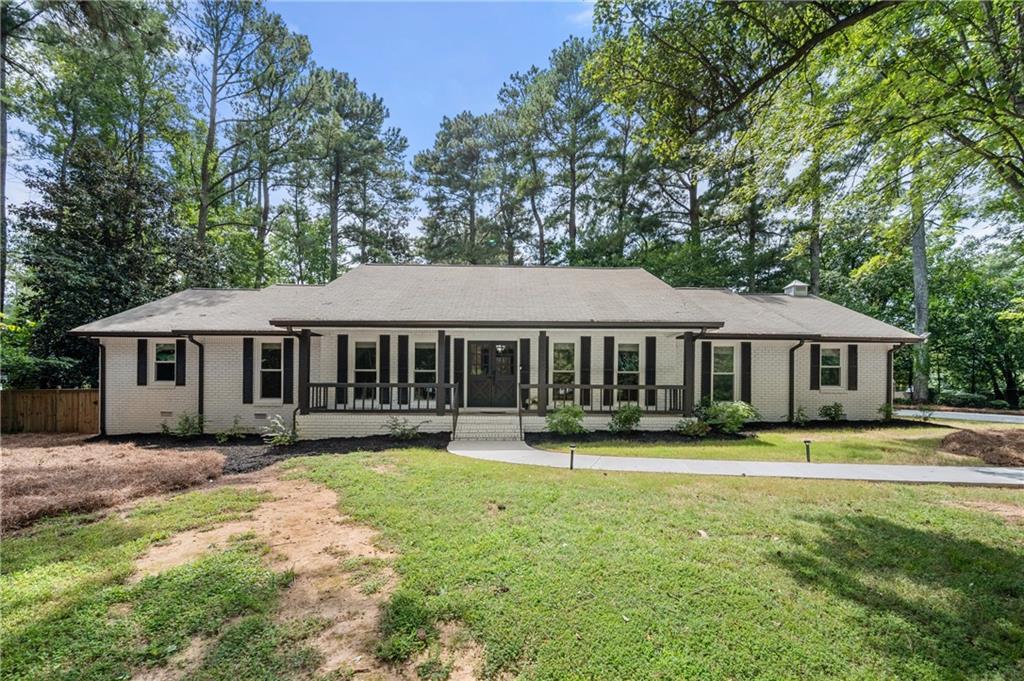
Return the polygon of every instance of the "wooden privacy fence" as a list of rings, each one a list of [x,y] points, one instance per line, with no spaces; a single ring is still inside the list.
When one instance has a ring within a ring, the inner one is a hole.
[[[99,432],[99,391],[95,389],[34,389],[30,390],[0,390],[0,430],[5,433],[30,432],[48,432],[92,434]]]

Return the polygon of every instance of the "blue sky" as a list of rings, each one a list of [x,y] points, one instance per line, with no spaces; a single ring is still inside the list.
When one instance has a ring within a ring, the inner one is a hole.
[[[582,2],[268,2],[268,8],[280,14],[293,30],[309,36],[317,64],[345,71],[356,78],[362,90],[380,95],[390,110],[392,124],[398,126],[410,140],[410,154],[431,146],[442,116],[452,116],[467,109],[479,114],[495,108],[498,88],[514,72],[545,64],[551,51],[571,35],[587,36],[591,31],[591,4]]]

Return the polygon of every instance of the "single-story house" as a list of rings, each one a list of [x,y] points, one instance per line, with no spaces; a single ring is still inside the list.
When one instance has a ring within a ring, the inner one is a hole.
[[[295,424],[302,439],[383,434],[391,417],[405,417],[426,433],[507,427],[516,433],[544,430],[546,413],[567,403],[581,406],[587,428],[604,429],[612,412],[622,405],[638,405],[644,412],[641,429],[670,429],[704,400],[743,400],[752,404],[766,421],[787,421],[804,414],[815,419],[821,406],[839,402],[849,419],[877,419],[881,405],[891,403],[892,351],[899,346],[922,341],[918,336],[808,293],[806,285],[795,281],[779,294],[739,294],[726,289],[674,288],[642,269],[607,268],[416,265],[361,265],[325,286],[274,285],[263,289],[190,289],[74,329],[72,333],[97,340],[100,350],[101,424],[107,434],[159,432],[163,423],[173,429],[182,415],[202,415],[206,432],[220,432],[235,425],[257,431],[276,415]]]

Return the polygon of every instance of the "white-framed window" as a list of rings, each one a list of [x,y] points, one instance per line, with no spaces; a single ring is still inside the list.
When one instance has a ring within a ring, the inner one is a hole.
[[[639,385],[640,367],[640,345],[635,344],[619,344],[618,348],[616,365],[617,369],[616,384],[621,385]],[[639,390],[619,389],[617,399],[622,402],[638,402]]]
[[[156,343],[154,347],[155,368],[154,373],[154,379],[158,382],[175,382],[176,378],[176,343],[173,342],[169,343]]]
[[[283,363],[282,348],[282,342],[260,342],[259,396],[261,400],[276,400],[282,398]]]
[[[413,383],[436,383],[437,377],[437,360],[436,343],[427,342],[425,343],[415,343],[413,357]],[[434,400],[436,392],[436,388],[430,387],[428,388],[414,388],[414,396],[415,400]]]
[[[354,383],[377,383],[377,342],[369,342],[356,342],[354,348]],[[355,388],[355,399],[364,400],[373,400],[375,393],[375,388]]]
[[[841,387],[842,381],[842,354],[840,348],[826,348],[822,347],[820,353],[820,385],[823,387]]]
[[[575,344],[570,342],[564,343],[558,343],[552,344],[552,383],[570,385],[576,383],[575,360]],[[574,398],[574,389],[554,389],[553,400],[561,402],[572,402]]]
[[[714,346],[712,364],[712,401],[734,401],[735,374],[735,348],[731,346]]]

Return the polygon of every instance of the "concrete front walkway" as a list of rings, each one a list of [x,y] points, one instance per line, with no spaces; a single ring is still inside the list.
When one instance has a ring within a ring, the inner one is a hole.
[[[983,412],[958,412],[937,410],[929,412],[915,409],[897,409],[894,415],[902,417],[921,418],[927,415],[932,420],[946,419],[1001,423],[1024,424],[1024,415],[1010,414],[1002,414]]]
[[[932,483],[1024,487],[1024,468],[858,464],[802,463],[627,457],[600,456],[576,453],[575,468],[606,471],[672,473],[708,475],[878,481],[912,483]],[[570,455],[533,448],[521,441],[452,441],[447,450],[457,455],[490,461],[561,468],[568,468]]]

